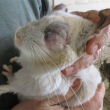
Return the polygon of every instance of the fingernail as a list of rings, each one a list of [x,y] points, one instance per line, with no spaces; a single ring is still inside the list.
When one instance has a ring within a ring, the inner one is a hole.
[[[76,79],[73,86],[78,86],[80,83],[80,79]]]
[[[66,67],[66,72],[67,74],[71,74],[73,72],[74,68],[72,67],[68,67],[67,69]]]
[[[95,53],[98,49],[98,45],[94,45],[93,48],[93,53]]]
[[[100,88],[104,87],[104,83],[103,82],[99,84],[98,85],[98,89],[102,89]]]

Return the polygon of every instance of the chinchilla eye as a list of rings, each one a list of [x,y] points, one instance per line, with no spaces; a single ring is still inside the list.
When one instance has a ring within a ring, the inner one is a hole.
[[[45,34],[45,38],[44,36],[45,40],[52,41],[56,39],[58,39],[59,35],[57,33],[53,32],[47,32],[49,33]]]

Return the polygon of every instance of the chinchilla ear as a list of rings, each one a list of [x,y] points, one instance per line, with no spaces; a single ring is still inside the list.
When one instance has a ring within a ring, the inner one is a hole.
[[[67,6],[64,4],[61,4],[57,5],[57,6],[53,8],[53,11],[57,10],[61,10],[65,12],[69,11],[68,10]]]

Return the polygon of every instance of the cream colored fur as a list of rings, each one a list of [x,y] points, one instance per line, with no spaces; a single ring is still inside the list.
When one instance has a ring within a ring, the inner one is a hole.
[[[14,75],[10,83],[9,84],[9,90],[3,91],[5,92],[0,92],[0,93],[4,93],[10,91],[12,91],[18,94],[19,94],[21,100],[31,99],[35,99],[40,100],[50,98],[56,95],[63,95],[65,96],[71,86],[72,86],[75,79],[80,78],[82,81],[82,85],[80,89],[77,93],[77,97],[75,96],[71,98],[68,102],[69,107],[73,107],[82,104],[87,101],[94,96],[97,86],[101,81],[101,77],[99,72],[93,65],[77,73],[77,74],[70,77],[64,78],[61,72],[64,68],[69,66],[73,64],[84,52],[85,51],[86,43],[89,39],[93,37],[92,35],[94,32],[97,26],[91,22],[76,15],[72,15],[61,11],[56,11],[58,12],[54,12],[50,15],[45,17],[38,21],[34,21],[29,23],[25,26],[17,30],[22,37],[23,35],[23,40],[22,45],[20,45],[15,36],[15,45],[20,49],[21,53],[21,54],[17,62],[21,64],[23,68],[21,69],[16,73]],[[54,22],[58,22],[60,21],[68,26],[71,33],[70,40],[70,41],[65,47],[65,48],[62,46],[58,46],[56,50],[57,51],[51,51],[46,47],[46,43],[44,41],[44,31],[47,26]],[[65,102],[61,104],[67,106],[67,102]],[[0,91],[4,90],[1,86]]]

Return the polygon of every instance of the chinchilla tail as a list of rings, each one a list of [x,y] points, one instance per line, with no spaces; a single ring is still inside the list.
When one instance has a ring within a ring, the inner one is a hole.
[[[5,93],[12,92],[10,93],[14,92],[15,93],[14,87],[11,85],[0,85],[0,95]]]

